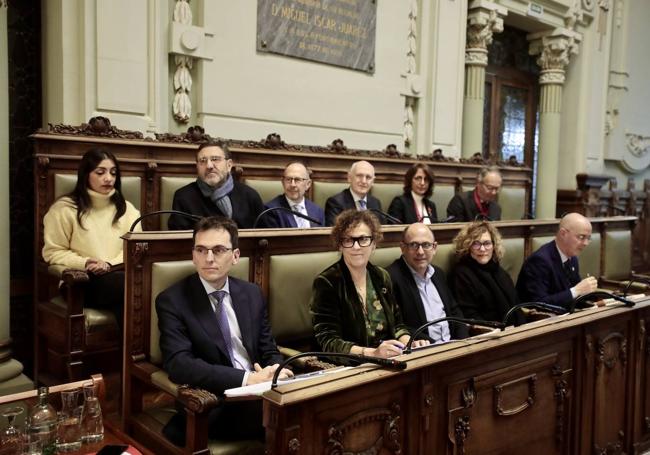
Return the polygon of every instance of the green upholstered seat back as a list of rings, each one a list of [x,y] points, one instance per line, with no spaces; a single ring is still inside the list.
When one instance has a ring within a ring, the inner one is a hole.
[[[346,182],[326,182],[316,181],[312,183],[313,189],[313,202],[319,206],[325,209],[325,204],[327,199],[332,196],[348,188],[349,184]]]
[[[605,279],[618,280],[629,279],[631,272],[631,231],[608,231],[605,235],[605,253],[606,259],[605,264],[605,270],[603,270],[602,275]]]
[[[437,215],[440,220],[444,220],[446,217],[446,210],[450,200],[452,199],[455,194],[455,190],[454,186],[444,185],[435,185],[433,193],[430,199],[436,204]]]
[[[537,251],[540,247],[554,239],[554,236],[542,236],[540,237],[532,237],[531,240],[531,252],[533,252]]]
[[[155,301],[158,294],[185,277],[195,272],[195,267],[191,260],[178,261],[160,262],[152,264],[151,277],[151,306],[150,329],[150,361],[155,364],[159,365],[163,362],[159,344],[159,339],[158,320],[155,305]],[[231,269],[230,275],[240,279],[248,281],[249,275],[249,258],[240,258],[239,263]]]
[[[450,243],[451,244],[440,244],[437,249],[432,261],[432,265],[433,264],[439,267],[444,271],[446,275],[450,274],[452,269],[456,262],[456,256],[455,252],[454,245]]]
[[[317,275],[331,265],[339,260],[340,255],[338,251],[330,251],[326,252],[276,255],[270,256],[269,289],[269,317],[273,334],[279,344],[311,338],[313,332],[309,305],[312,293],[312,287],[313,281]]]
[[[526,192],[525,188],[502,187],[498,199],[499,204],[502,210],[502,220],[518,220],[523,219],[527,211],[526,206]]]
[[[256,190],[259,194],[263,202],[265,203],[271,200],[277,196],[283,193],[283,187],[281,182],[279,179],[275,180],[266,180],[246,179],[246,184]]]
[[[379,248],[374,251],[370,259],[370,262],[375,265],[383,268],[387,268],[392,262],[400,257],[401,251],[399,247],[391,247],[387,248]]]
[[[601,250],[601,238],[600,233],[592,233],[591,243],[582,251],[579,257],[579,267],[581,278],[585,278],[589,274],[590,276],[599,277],[601,276],[600,270]],[[619,250],[613,250],[618,254],[623,254]],[[629,275],[629,261],[628,263],[628,277]]]
[[[524,260],[524,238],[510,238],[508,239],[503,239],[503,244],[505,252],[500,264],[503,269],[510,275],[515,283]]]
[[[160,180],[160,210],[171,210],[172,208],[173,198],[176,191],[180,188],[196,180],[196,176],[173,177],[169,176],[163,176]],[[161,230],[167,230],[167,222],[170,215],[160,215],[160,222]]]
[[[140,210],[141,202],[141,179],[137,176],[122,176],[121,179],[122,189],[122,193],[125,199],[132,203],[135,208]],[[54,179],[54,200],[72,191],[76,185],[77,179],[77,174],[55,174]]]
[[[387,212],[391,202],[397,196],[403,194],[403,185],[395,183],[375,183],[371,190],[371,195],[378,199],[379,199],[383,211]]]

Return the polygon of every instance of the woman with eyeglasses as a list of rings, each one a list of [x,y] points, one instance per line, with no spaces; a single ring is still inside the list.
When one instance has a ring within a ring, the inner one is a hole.
[[[450,286],[465,317],[489,321],[502,321],[508,310],[518,303],[517,293],[512,278],[499,264],[504,254],[503,242],[498,230],[487,221],[479,221],[466,224],[453,240],[458,261],[450,276]],[[515,317],[515,323],[521,323],[525,322],[519,313]]]
[[[368,211],[346,210],[337,217],[332,232],[332,240],[341,253],[341,259],[319,274],[313,282],[312,297],[310,304],[316,340],[324,351],[342,353],[360,354],[385,358],[399,355],[410,338],[409,330],[403,323],[399,309],[394,299],[392,285],[389,275],[385,270],[370,263],[369,258],[382,238],[381,227],[377,218]],[[414,346],[429,344],[423,340],[414,342]]]
[[[109,308],[114,311],[119,325],[122,321],[124,290],[124,272],[113,270],[123,263],[123,241],[120,237],[127,232],[132,224],[141,214],[130,202],[125,200],[121,192],[121,180],[119,164],[112,152],[101,149],[90,149],[83,156],[78,167],[76,187],[69,193],[61,197],[54,202],[43,219],[44,229],[44,246],[42,252],[44,260],[50,265],[61,269],[76,269],[85,270],[90,278],[85,288],[85,306],[99,308]]]
[[[402,221],[403,224],[410,224],[418,222],[426,224],[437,223],[437,213],[435,203],[429,199],[433,192],[434,180],[434,176],[432,171],[428,165],[424,163],[416,163],[406,172],[404,180],[403,194],[394,198],[389,206],[388,213],[392,216]]]

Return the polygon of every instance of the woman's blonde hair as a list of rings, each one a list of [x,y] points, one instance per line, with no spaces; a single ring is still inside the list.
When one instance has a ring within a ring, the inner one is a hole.
[[[490,234],[493,244],[493,260],[499,262],[502,258],[504,254],[504,249],[501,235],[495,227],[487,221],[477,221],[466,224],[460,231],[453,240],[456,254],[460,258],[470,255],[471,246],[473,242],[478,240],[485,232]]]

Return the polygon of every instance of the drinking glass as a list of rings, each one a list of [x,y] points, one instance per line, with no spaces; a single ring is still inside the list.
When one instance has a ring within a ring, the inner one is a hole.
[[[0,450],[3,454],[12,455],[14,454],[19,455],[22,450],[23,434],[14,424],[16,417],[24,412],[24,408],[17,406],[15,407],[8,408],[2,411],[2,416],[7,419],[8,425],[0,436]]]
[[[104,436],[104,432],[102,414],[98,396],[97,385],[94,383],[87,383],[83,385],[84,405],[82,421],[82,441],[86,443],[91,443],[101,441]]]
[[[74,390],[64,391],[60,392],[62,403],[62,408],[57,417],[57,438],[56,447],[58,452],[65,452],[78,450],[81,446],[81,423],[83,411],[83,406],[78,405],[80,390],[75,388]]]

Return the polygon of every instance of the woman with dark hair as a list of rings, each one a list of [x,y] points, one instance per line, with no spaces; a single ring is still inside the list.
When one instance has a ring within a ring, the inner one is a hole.
[[[435,203],[429,199],[433,192],[434,181],[434,177],[433,173],[428,165],[424,163],[416,163],[406,172],[404,181],[403,194],[394,198],[389,207],[388,212],[390,215],[401,220],[403,224],[411,224],[417,222],[421,222],[425,224],[437,223],[437,213]]]
[[[123,243],[121,236],[128,231],[130,226],[140,215],[131,203],[125,200],[121,192],[121,182],[119,165],[114,155],[108,151],[100,149],[90,149],[84,154],[79,165],[76,185],[72,192],[56,200],[49,209],[44,218],[44,237],[43,258],[50,266],[86,270],[90,279],[86,288],[86,305],[94,307],[109,307],[115,311],[120,324],[123,304],[124,280],[123,272],[111,270],[123,262]]]
[[[377,244],[382,238],[380,222],[370,211],[346,210],[337,217],[331,234],[334,244],[342,254],[340,260],[319,274],[313,282],[312,298],[310,303],[315,336],[322,349],[329,352],[360,354],[385,358],[401,354],[403,348],[410,338],[410,332],[403,322],[399,308],[394,298],[391,280],[387,271],[370,263],[369,259]],[[429,341],[417,340],[412,346],[426,345]]]
[[[519,303],[515,287],[512,278],[499,264],[504,254],[503,242],[500,234],[496,228],[487,221],[476,221],[467,224],[463,227],[454,239],[454,243],[458,262],[450,275],[450,286],[465,317],[482,320],[493,321],[502,321],[505,315],[511,308]],[[523,316],[518,312],[514,320],[517,324],[525,322]]]

